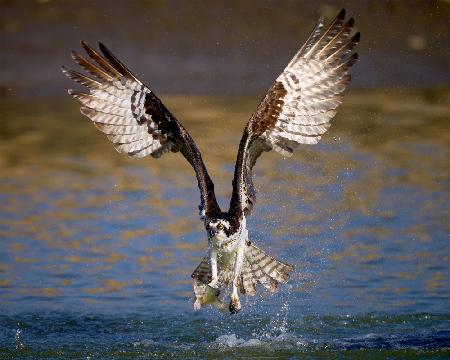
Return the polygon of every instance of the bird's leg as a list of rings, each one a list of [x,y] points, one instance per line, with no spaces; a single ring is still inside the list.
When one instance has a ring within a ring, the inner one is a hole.
[[[234,266],[233,280],[232,289],[231,299],[229,309],[231,314],[237,313],[241,308],[241,306],[238,294],[238,279],[241,273],[242,268],[243,264],[244,246],[239,246],[239,247],[236,253],[236,258]]]
[[[217,288],[218,278],[217,259],[217,251],[212,245],[210,249],[210,254],[211,270],[212,278],[209,284],[208,285],[213,288]]]

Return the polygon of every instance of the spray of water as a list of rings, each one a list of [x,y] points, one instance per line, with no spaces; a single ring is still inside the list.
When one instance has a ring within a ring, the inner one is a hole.
[[[19,328],[15,330],[15,338],[16,350],[20,350],[25,348],[25,346],[21,338],[21,334],[22,332]]]

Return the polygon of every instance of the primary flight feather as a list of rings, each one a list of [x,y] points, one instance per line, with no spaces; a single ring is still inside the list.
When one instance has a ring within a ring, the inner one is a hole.
[[[257,247],[249,240],[246,219],[255,204],[256,192],[253,185],[252,172],[256,161],[263,152],[274,150],[285,156],[291,156],[298,144],[316,144],[330,126],[330,122],[342,100],[342,94],[350,80],[349,69],[357,59],[357,53],[352,52],[360,38],[359,32],[350,37],[354,24],[354,19],[345,20],[345,10],[341,11],[324,32],[321,18],[306,42],[275,81],[259,104],[245,127],[240,143],[235,168],[232,193],[229,210],[225,213],[220,209],[215,196],[213,184],[195,142],[183,126],[152,91],[127,69],[104,45],[100,43],[101,54],[85,43],[80,42],[90,59],[72,51],[72,57],[90,76],[63,67],[63,73],[73,80],[87,87],[90,93],[68,90],[70,94],[82,103],[81,113],[90,118],[99,130],[105,134],[118,152],[137,158],[148,156],[158,158],[169,152],[180,152],[194,169],[200,191],[200,217],[208,234],[209,248],[208,253],[192,274],[195,297],[194,307],[199,310],[203,305],[212,304],[224,311],[237,312],[241,307],[238,292],[250,295],[256,294],[257,284],[261,284],[270,291],[276,291],[279,283],[286,283],[294,267],[275,259]],[[229,305],[222,301],[219,291],[231,284],[232,290]]]

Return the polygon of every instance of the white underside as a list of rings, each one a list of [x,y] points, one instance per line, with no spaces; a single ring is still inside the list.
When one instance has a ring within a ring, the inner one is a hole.
[[[209,284],[210,287],[217,288],[219,276],[222,271],[228,271],[233,270],[232,283],[232,292],[231,297],[232,301],[240,307],[237,287],[238,279],[242,270],[246,240],[248,240],[248,231],[246,227],[246,220],[244,215],[239,231],[233,237],[217,236],[210,238],[210,255],[212,275],[212,280]]]

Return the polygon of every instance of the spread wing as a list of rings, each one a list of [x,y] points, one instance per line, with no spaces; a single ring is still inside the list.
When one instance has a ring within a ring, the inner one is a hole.
[[[81,113],[91,119],[99,130],[103,132],[112,143],[118,152],[127,154],[134,158],[140,158],[149,155],[157,159],[169,151],[176,152],[180,151],[192,166],[195,171],[201,195],[201,211],[210,215],[220,210],[215,197],[213,183],[209,176],[197,146],[187,131],[169,111],[155,94],[129,71],[103,44],[99,45],[103,56],[85,43],[81,42],[82,46],[89,57],[89,60],[75,52],[71,52],[73,60],[94,77],[87,76],[75,71],[63,68],[63,73],[76,82],[85,86],[89,89],[89,93],[69,90],[69,94],[82,102]]]
[[[240,143],[233,182],[233,191],[230,209],[236,212],[243,211],[246,215],[250,212],[255,201],[255,192],[252,180],[252,170],[258,157],[265,151],[275,150],[285,156],[290,156],[299,144],[316,144],[330,126],[330,122],[342,100],[342,94],[350,80],[349,69],[356,61],[358,53],[351,53],[361,37],[359,33],[349,37],[355,23],[352,18],[345,23],[345,10],[342,10],[330,25],[326,31],[322,32],[324,20],[320,19],[307,41],[276,80],[260,103],[247,124]]]

